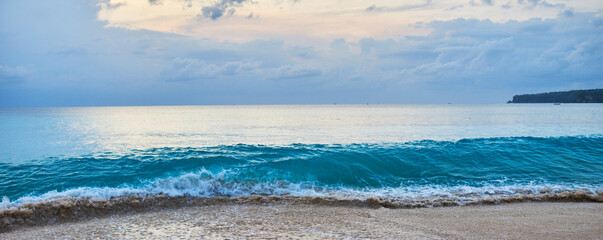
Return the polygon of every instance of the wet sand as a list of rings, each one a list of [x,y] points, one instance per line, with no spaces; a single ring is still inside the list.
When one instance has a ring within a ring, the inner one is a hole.
[[[230,204],[187,207],[139,213],[115,215],[76,222],[59,223],[42,226],[22,228],[0,234],[0,239],[88,239],[95,238],[118,239],[154,239],[245,238],[273,238],[340,239],[344,238],[365,239],[551,239],[603,239],[603,203],[560,203],[536,202],[534,203],[519,203],[483,206],[445,207],[414,209],[396,209],[304,204],[273,203],[268,205],[256,204]]]

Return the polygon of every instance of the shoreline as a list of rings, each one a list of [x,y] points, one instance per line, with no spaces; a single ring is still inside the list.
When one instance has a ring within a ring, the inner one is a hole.
[[[377,198],[353,199],[319,196],[268,196],[256,195],[232,197],[215,197],[173,196],[162,194],[128,195],[106,199],[97,199],[78,197],[51,199],[46,201],[25,203],[6,208],[0,208],[0,233],[27,227],[42,226],[48,224],[79,221],[94,218],[121,214],[150,212],[151,211],[170,210],[187,207],[254,204],[259,205],[284,204],[291,205],[316,205],[373,208],[408,209],[442,207],[495,205],[512,203],[535,202],[586,202],[603,203],[603,192],[589,193],[582,191],[566,191],[557,193],[522,194],[512,195],[495,195],[478,197],[474,196],[463,196],[420,199],[390,200]]]
[[[251,201],[244,203],[214,204],[180,207],[135,213],[119,213],[103,217],[14,229],[0,234],[2,239],[125,238],[143,239],[186,238],[297,238],[324,239],[359,238],[375,238],[460,239],[486,239],[490,238],[523,239],[597,239],[603,235],[603,204],[582,202],[532,202],[512,203],[483,206],[467,206],[403,209],[360,207],[356,206],[303,203],[281,201],[264,203]]]

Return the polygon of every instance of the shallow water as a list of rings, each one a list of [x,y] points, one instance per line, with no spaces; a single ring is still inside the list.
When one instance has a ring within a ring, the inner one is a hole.
[[[3,198],[0,208],[64,197],[90,197],[96,199],[130,195],[165,194],[172,196],[200,196],[204,197],[262,195],[299,196],[326,196],[341,199],[357,199],[376,198],[401,202],[423,200],[451,199],[461,201],[489,197],[506,197],[518,195],[583,191],[590,194],[601,193],[603,185],[603,104],[566,104],[558,106],[546,104],[507,105],[329,105],[279,106],[197,106],[7,109],[0,110],[0,194]]]

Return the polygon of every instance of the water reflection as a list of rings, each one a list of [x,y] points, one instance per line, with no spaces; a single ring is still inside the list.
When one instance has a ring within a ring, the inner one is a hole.
[[[400,142],[428,139],[439,140],[507,136],[561,136],[603,134],[603,104],[566,104],[559,106],[539,104],[527,105],[501,105],[294,105],[272,106],[182,106],[134,107],[62,108],[28,109],[0,109],[0,162],[15,162],[64,155],[79,155],[100,152],[119,152],[135,149],[143,149],[163,147],[195,147],[238,144],[288,145],[294,143],[315,143],[330,144]]]

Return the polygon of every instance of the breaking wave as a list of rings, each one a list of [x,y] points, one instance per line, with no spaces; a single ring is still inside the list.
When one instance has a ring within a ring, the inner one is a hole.
[[[192,148],[164,148],[139,150],[117,153],[110,152],[74,157],[56,157],[22,163],[0,163],[0,176],[3,180],[0,190],[0,216],[7,225],[35,223],[90,216],[95,214],[211,203],[268,202],[276,201],[404,208],[488,204],[525,201],[603,201],[603,136],[579,136],[542,138],[530,137],[464,139],[457,141],[423,141],[383,144],[318,145],[296,144],[285,146],[239,145]]]

